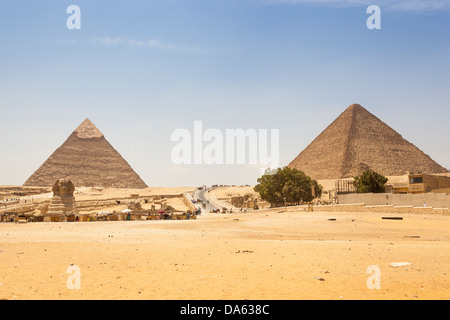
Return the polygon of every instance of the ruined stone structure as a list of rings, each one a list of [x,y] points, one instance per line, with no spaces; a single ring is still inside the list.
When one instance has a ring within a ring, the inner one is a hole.
[[[258,199],[256,199],[250,195],[248,194],[247,194],[243,196],[238,196],[232,197],[230,198],[230,202],[232,205],[233,206],[237,208],[253,208],[258,205]]]
[[[360,105],[354,104],[349,107],[332,123],[303,151],[290,163],[289,167],[298,169],[315,179],[332,179],[349,178],[359,175],[367,169],[371,169],[383,175],[388,176],[404,175],[410,172],[433,173],[444,173],[448,171],[441,166],[387,125]]]
[[[86,119],[69,137],[24,184],[26,186],[36,186],[51,187],[56,180],[62,177],[67,177],[78,187],[105,187],[128,188],[146,188],[147,186],[144,182],[114,148],[110,144],[90,120]]]
[[[55,216],[73,214],[78,214],[75,203],[75,199],[73,195],[75,188],[73,184],[70,180],[66,179],[58,179],[54,185],[52,190],[53,192],[53,196],[47,211],[45,215],[51,216]]]
[[[130,201],[128,205],[128,209],[136,211],[143,210],[142,206],[139,200],[132,200],[134,201]]]

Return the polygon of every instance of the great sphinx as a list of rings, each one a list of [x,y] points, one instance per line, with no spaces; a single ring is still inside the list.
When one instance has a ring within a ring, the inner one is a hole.
[[[53,193],[53,196],[46,215],[53,216],[57,216],[73,214],[78,214],[75,203],[75,198],[73,194],[75,190],[73,183],[68,179],[58,179],[55,183],[52,189]]]

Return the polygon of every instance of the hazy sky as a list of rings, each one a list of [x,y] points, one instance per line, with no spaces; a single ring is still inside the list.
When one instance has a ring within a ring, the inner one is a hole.
[[[350,104],[359,103],[445,167],[450,169],[450,107],[450,1],[280,0],[168,0],[144,1],[115,0],[105,1],[30,1],[2,1],[0,10],[0,135],[2,142],[0,161],[0,185],[21,185],[63,143],[74,129],[87,117],[92,121],[149,186],[195,186],[205,184],[255,184],[260,172],[259,165],[174,165],[170,153],[176,143],[171,141],[171,133],[180,127],[193,132],[194,121],[202,121],[204,129],[278,129],[280,134],[280,166],[285,166],[292,160]],[[381,30],[369,30],[366,25],[368,5],[377,4],[381,9]],[[69,30],[66,25],[68,5],[77,4],[81,10],[81,30]]]

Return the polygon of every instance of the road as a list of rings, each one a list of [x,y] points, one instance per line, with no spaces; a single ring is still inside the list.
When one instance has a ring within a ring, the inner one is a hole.
[[[199,204],[202,208],[202,212],[207,213],[215,209],[220,209],[222,208],[212,202],[208,195],[208,190],[209,192],[210,188],[205,187],[201,190],[199,190],[197,189],[194,193],[194,200],[198,200],[197,199],[204,201],[202,202],[206,204],[206,209],[201,206],[203,205]]]
[[[215,188],[211,187],[208,187],[204,186],[201,190],[197,189],[193,192],[194,196],[194,200],[198,199],[202,201],[206,204],[206,209],[202,207],[201,203],[197,204],[202,208],[202,213],[208,213],[215,209],[217,209],[221,211],[224,206],[223,204],[218,203],[210,197],[208,191],[209,191]],[[230,205],[225,205],[225,207],[229,209],[232,207],[233,211],[238,209]],[[192,198],[192,193],[189,193],[188,196],[191,200]]]

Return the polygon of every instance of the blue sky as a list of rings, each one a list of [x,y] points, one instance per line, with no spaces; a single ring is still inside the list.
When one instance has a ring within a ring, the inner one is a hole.
[[[3,1],[0,11],[0,136],[3,142],[0,159],[0,185],[20,185],[36,170],[85,118],[90,118],[149,186],[180,186],[208,184],[254,184],[259,174],[259,167],[248,165],[173,165],[170,156],[174,143],[170,141],[171,133],[178,128],[193,130],[194,121],[201,120],[204,128],[231,129],[280,129],[280,166],[286,165],[352,103],[359,103],[445,167],[450,168],[449,120],[450,116],[450,3],[446,1],[286,0],[259,0],[63,1]],[[373,3],[381,7],[382,30],[368,30],[366,8]],[[73,4],[81,7],[81,30],[68,30],[66,8]]]

